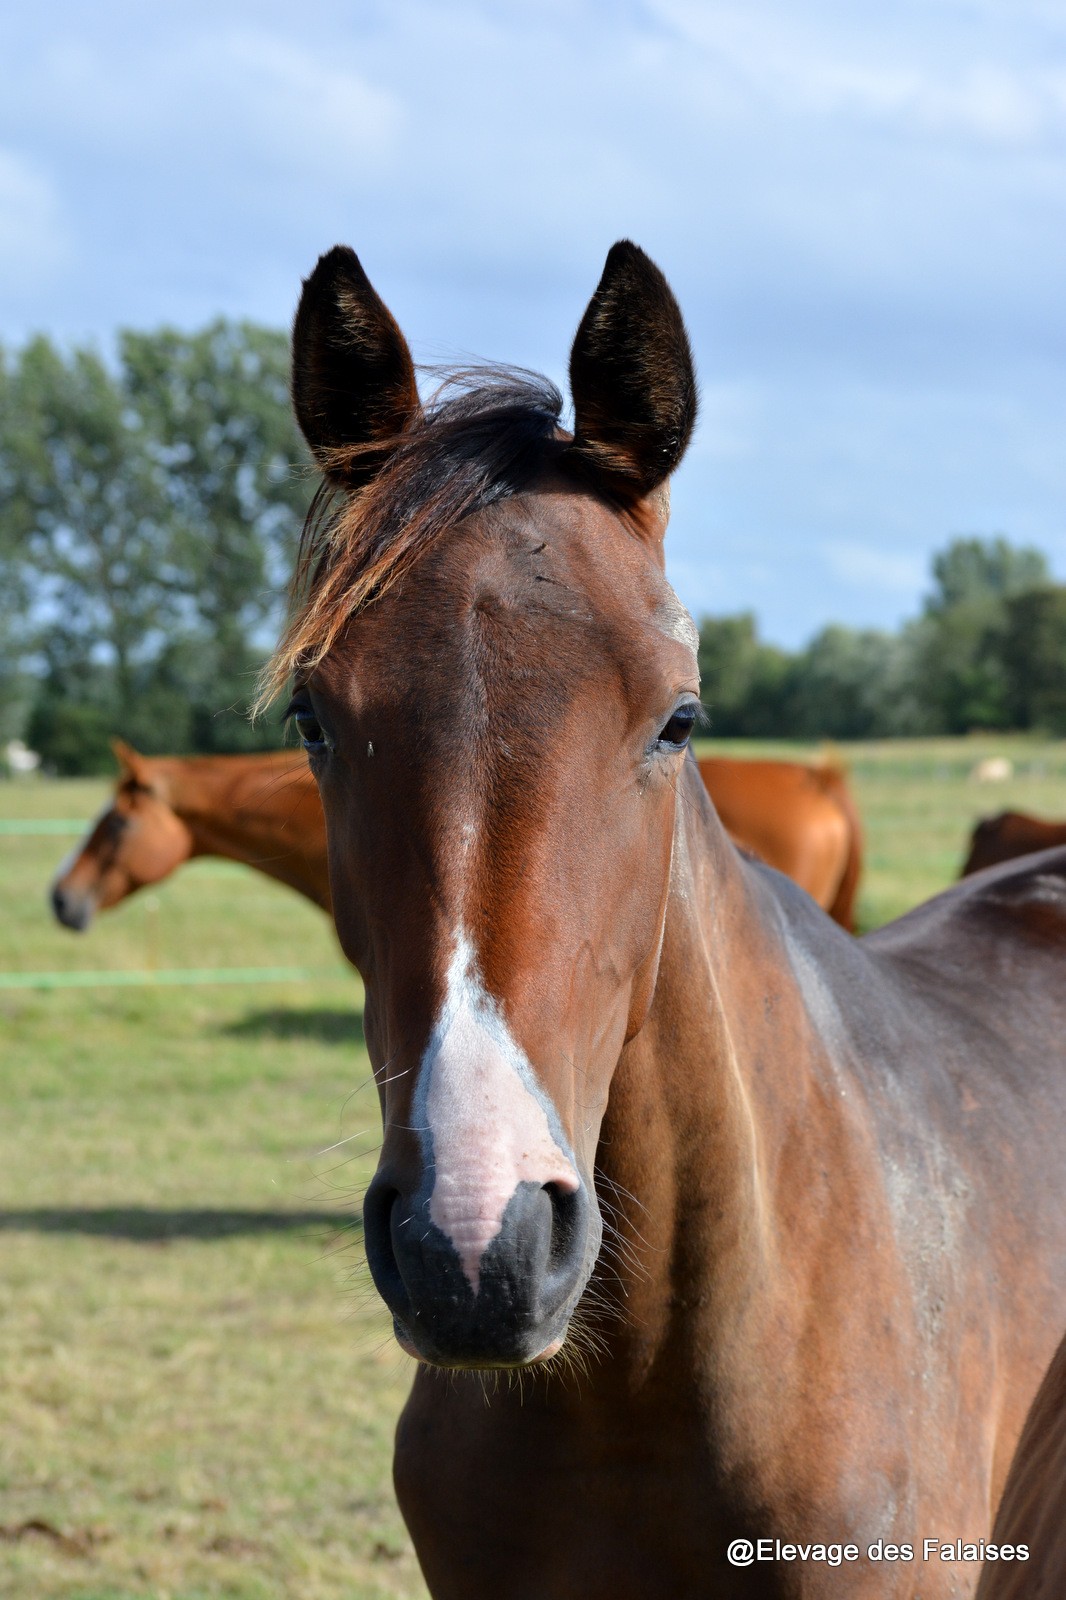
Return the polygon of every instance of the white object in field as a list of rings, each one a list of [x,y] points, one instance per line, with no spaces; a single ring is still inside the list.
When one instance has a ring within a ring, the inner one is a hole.
[[[8,742],[4,749],[4,759],[10,771],[15,774],[25,774],[38,770],[42,758],[37,752],[30,750],[22,740],[15,739]]]
[[[980,783],[997,782],[1005,781],[1013,777],[1014,773],[1013,763],[1009,759],[1002,757],[990,757],[979,761],[973,768],[970,775],[972,779]]]

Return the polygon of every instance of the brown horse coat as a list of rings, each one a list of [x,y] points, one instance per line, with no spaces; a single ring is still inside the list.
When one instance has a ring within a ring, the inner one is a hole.
[[[302,752],[290,750],[249,755],[197,757],[146,757],[117,740],[112,743],[121,768],[113,799],[53,881],[50,896],[55,915],[64,925],[83,932],[96,911],[111,908],[137,890],[161,881],[185,862],[200,856],[216,856],[248,864],[299,892],[327,911],[330,907],[324,831],[320,804]]]
[[[157,883],[189,859],[210,854],[240,861],[295,889],[324,909],[330,909],[326,835],[317,788],[302,751],[280,751],[264,755],[152,758],[114,741],[121,770],[112,802],[51,885],[51,903],[59,921],[82,932],[95,911],[111,908],[138,889]],[[698,765],[731,837],[766,863],[793,878],[844,927],[852,930],[854,898],[861,866],[861,831],[857,812],[843,775],[835,769],[787,762],[706,758]]]
[[[975,827],[971,836],[969,853],[960,873],[963,877],[1005,861],[1066,844],[1066,824],[1046,820],[1017,811],[1006,811],[993,817],[982,819]]]
[[[734,842],[799,883],[842,927],[854,932],[855,902],[862,865],[862,830],[857,808],[843,771],[834,766],[781,761],[704,757],[697,766],[720,819]]]
[[[661,273],[633,245],[613,248],[571,350],[574,435],[558,427],[559,397],[531,380],[492,381],[423,414],[405,341],[351,251],[332,250],[306,283],[293,337],[296,413],[339,504],[310,522],[301,570],[308,583],[276,662],[274,682],[296,673],[292,709],[323,795],[337,930],[366,982],[365,1030],[385,1113],[381,1158],[363,1210],[368,1260],[403,1347],[420,1360],[397,1437],[396,1489],[434,1600],[672,1600],[850,1596],[942,1600],[973,1593],[976,1567],[878,1561],[873,1542],[986,1536],[1022,1421],[1066,1319],[1066,984],[1066,851],[970,880],[861,942],[848,939],[787,881],[737,855],[685,750],[698,693],[694,631],[664,578],[665,486],[692,430],[696,387],[681,315]],[[731,1565],[726,1546],[736,1538],[855,1544],[846,1567],[811,1555]]]
[[[1062,1340],[1028,1416],[1012,1464],[991,1536],[997,1547],[997,1558],[986,1560],[978,1590],[978,1600],[1061,1600],[1066,1594],[1066,1339]],[[999,1548],[1025,1546],[1027,1560],[1000,1560]]]

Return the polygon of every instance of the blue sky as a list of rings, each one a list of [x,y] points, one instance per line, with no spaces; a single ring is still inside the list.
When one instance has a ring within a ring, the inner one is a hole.
[[[768,638],[795,645],[828,619],[889,627],[918,608],[931,552],[955,533],[996,534],[1043,547],[1066,579],[1066,10],[1060,0],[892,0],[882,8],[830,0],[539,0],[534,3],[241,3],[46,0],[0,17],[0,338],[16,343],[35,330],[106,344],[117,325],[199,324],[221,312],[286,325],[303,275],[334,241],[351,242],[424,361],[475,355],[514,361],[564,379],[569,341],[613,239],[634,237],[665,269],[686,312],[704,400],[698,436],[675,482],[669,568],[682,597],[695,613],[754,609]]]

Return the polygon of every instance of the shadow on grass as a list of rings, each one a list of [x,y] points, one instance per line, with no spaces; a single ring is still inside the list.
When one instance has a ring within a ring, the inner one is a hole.
[[[225,1035],[238,1038],[315,1039],[323,1043],[360,1046],[364,1044],[362,1011],[353,1007],[345,1010],[322,1008],[276,1008],[252,1012],[238,1021],[226,1024],[218,1030]]]
[[[243,1235],[325,1230],[362,1237],[362,1218],[327,1210],[275,1211],[228,1208],[172,1209],[128,1206],[124,1207],[45,1207],[25,1209],[0,1209],[0,1232],[70,1233],[142,1242],[162,1242],[181,1239],[213,1240]]]

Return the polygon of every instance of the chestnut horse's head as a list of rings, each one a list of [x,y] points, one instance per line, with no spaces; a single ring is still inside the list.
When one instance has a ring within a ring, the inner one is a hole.
[[[111,742],[121,769],[114,796],[72,858],[61,867],[51,886],[50,901],[57,920],[75,931],[85,931],[95,911],[112,907],[137,890],[160,881],[191,855],[194,844],[190,832],[168,805],[163,787],[144,757],[118,739]]]
[[[339,505],[312,516],[305,539],[303,597],[274,667],[295,677],[294,714],[319,785],[327,823],[332,897],[341,944],[366,978],[366,1033],[384,1106],[384,1145],[363,1213],[369,1264],[405,1349],[447,1366],[510,1366],[539,1360],[559,1348],[599,1251],[601,1228],[593,1175],[600,1126],[620,1050],[644,1023],[655,984],[669,886],[678,781],[697,707],[696,631],[662,574],[669,477],[687,445],[697,405],[691,356],[679,309],[661,272],[631,243],[614,246],[570,354],[574,434],[559,428],[560,397],[547,382],[489,369],[423,412],[407,344],[350,250],[332,250],[306,281],[293,336],[295,412]]]

